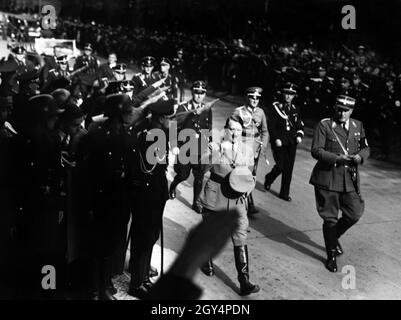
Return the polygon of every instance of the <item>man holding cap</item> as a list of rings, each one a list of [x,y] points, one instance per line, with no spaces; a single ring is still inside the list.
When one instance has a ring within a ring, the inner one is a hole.
[[[318,161],[313,170],[310,181],[315,188],[315,193],[317,210],[320,216],[324,220],[323,227],[323,232],[327,255],[326,268],[331,272],[337,272],[336,256],[341,255],[343,251],[337,239],[360,219],[364,211],[364,201],[361,196],[358,166],[364,163],[369,155],[369,149],[363,125],[360,121],[350,118],[354,108],[356,100],[350,96],[340,95],[336,100],[333,117],[321,120],[315,129],[311,151],[313,157]],[[340,209],[342,213],[342,217],[338,219]]]
[[[283,90],[283,100],[274,102],[270,111],[268,118],[268,125],[270,136],[270,140],[274,159],[276,163],[271,172],[266,175],[264,186],[266,190],[270,190],[271,185],[280,174],[282,174],[282,178],[280,194],[280,198],[286,201],[291,201],[290,192],[290,187],[296,154],[297,145],[302,142],[304,134],[303,130],[304,124],[302,121],[299,108],[295,105],[292,102],[297,92],[297,88],[295,84],[288,83]]]
[[[246,90],[246,105],[236,108],[234,112],[231,116],[232,119],[240,123],[243,128],[242,136],[245,143],[253,147],[253,153],[249,156],[251,157],[250,161],[253,173],[256,176],[257,165],[260,155],[265,155],[268,138],[268,133],[266,116],[263,109],[259,107],[260,98],[261,98],[263,90],[259,87],[251,87]],[[254,205],[252,194],[249,194],[248,214],[256,214],[258,211]]]
[[[208,219],[211,215],[218,214],[222,211],[228,211],[234,208],[238,209],[239,214],[236,227],[232,232],[231,236],[234,247],[235,264],[238,274],[238,280],[240,284],[240,295],[247,295],[258,292],[260,288],[249,281],[249,262],[247,242],[247,232],[249,224],[246,207],[247,205],[247,196],[251,193],[255,186],[256,178],[249,169],[249,166],[253,164],[254,160],[249,158],[248,146],[242,139],[242,124],[230,118],[226,120],[224,140],[220,143],[211,142],[209,145],[209,152],[203,156],[211,158],[211,165],[207,165],[211,173],[210,177],[206,183],[201,196],[203,218]],[[205,265],[201,267],[202,272],[208,276],[214,276],[214,268],[211,258]]]

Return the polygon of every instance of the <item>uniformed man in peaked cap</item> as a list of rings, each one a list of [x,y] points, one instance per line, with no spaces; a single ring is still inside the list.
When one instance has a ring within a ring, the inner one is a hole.
[[[274,159],[276,163],[271,172],[266,175],[264,186],[266,190],[270,190],[271,185],[280,174],[282,175],[280,194],[280,198],[286,201],[291,201],[290,192],[290,187],[296,154],[297,145],[302,142],[304,134],[303,129],[304,125],[302,121],[299,108],[293,104],[293,100],[297,92],[297,86],[288,82],[283,89],[283,100],[274,102],[269,111],[268,118],[268,125],[270,136],[270,141]]]
[[[138,74],[135,74],[132,79],[133,80],[135,85],[134,85],[136,93],[140,92],[147,88],[151,85],[158,80],[159,80],[153,72],[156,60],[154,57],[150,56],[145,56],[147,57],[142,58],[141,66],[142,72]]]
[[[337,272],[336,257],[344,252],[338,241],[344,233],[360,219],[364,211],[364,201],[360,193],[359,165],[364,164],[369,155],[369,149],[362,122],[350,118],[356,102],[354,98],[340,94],[336,100],[333,117],[321,120],[315,129],[311,151],[313,157],[318,161],[312,172],[310,183],[314,185],[317,210],[323,221],[323,233],[327,254],[326,268],[331,272]],[[342,218],[338,218],[340,209],[342,213]]]
[[[131,236],[131,256],[130,263],[131,281],[128,293],[133,296],[143,299],[153,285],[149,278],[151,271],[151,260],[153,248],[159,236],[162,225],[162,218],[166,202],[169,198],[168,193],[168,184],[166,174],[168,162],[168,142],[164,145],[155,148],[153,140],[148,138],[154,133],[163,130],[166,134],[169,127],[169,116],[174,113],[174,101],[170,100],[166,101],[159,101],[148,106],[151,116],[150,120],[144,123],[137,135],[138,139],[136,151],[131,160],[133,170],[129,172],[130,182],[132,193],[135,197],[131,203],[132,207],[133,216]]]
[[[254,163],[251,171],[256,175],[257,164],[261,155],[265,156],[268,139],[268,132],[266,116],[263,109],[259,107],[260,97],[261,99],[263,90],[259,87],[251,87],[246,90],[246,105],[236,108],[231,117],[234,120],[242,124],[243,130],[242,134],[244,142],[252,146],[253,152],[250,156],[252,158],[250,163]],[[258,211],[254,205],[252,194],[249,195],[248,212],[249,215],[257,213]]]
[[[191,169],[194,176],[193,197],[192,209],[199,213],[201,212],[200,195],[203,184],[203,179],[205,172],[205,165],[201,163],[200,159],[202,154],[201,146],[207,146],[209,141],[201,141],[207,138],[201,131],[207,129],[212,130],[212,112],[211,108],[206,109],[205,103],[203,102],[207,91],[205,81],[195,81],[192,86],[192,99],[178,106],[176,113],[189,112],[189,116],[181,129],[192,129],[196,133],[197,147],[198,154],[197,155],[198,161],[195,163],[182,164],[178,159],[177,163],[174,167],[176,175],[170,186],[169,194],[171,199],[175,199],[176,195],[175,190],[178,184],[188,179]],[[178,149],[189,141],[189,137],[185,142],[179,142]]]

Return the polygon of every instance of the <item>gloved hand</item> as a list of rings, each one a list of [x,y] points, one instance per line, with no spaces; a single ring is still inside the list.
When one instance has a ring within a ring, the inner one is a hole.
[[[341,155],[338,155],[336,159],[336,164],[345,165],[350,165],[352,162],[352,158],[348,155],[344,155],[345,154]]]
[[[362,160],[361,156],[358,154],[353,156],[352,155],[352,159],[355,164],[361,164]]]
[[[298,136],[296,139],[297,144],[300,144],[302,142],[302,138]]]
[[[279,139],[278,138],[275,142],[275,143],[277,147],[281,147],[282,145],[282,141]]]

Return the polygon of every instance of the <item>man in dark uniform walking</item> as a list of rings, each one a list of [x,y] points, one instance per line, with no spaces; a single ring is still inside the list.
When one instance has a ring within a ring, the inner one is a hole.
[[[333,117],[321,120],[315,129],[311,151],[312,156],[318,161],[313,170],[310,181],[315,188],[315,194],[317,210],[320,216],[324,220],[323,227],[323,233],[327,254],[326,268],[331,272],[337,272],[336,256],[340,255],[344,252],[338,241],[341,236],[360,219],[364,211],[364,201],[361,196],[358,166],[366,162],[370,152],[367,142],[362,122],[350,118],[356,102],[354,98],[340,94],[336,100]],[[340,209],[342,213],[342,217],[338,219]]]
[[[84,98],[89,94],[93,86],[95,80],[97,79],[99,70],[99,62],[93,54],[93,45],[89,43],[84,46],[84,54],[78,57],[74,66],[74,72],[82,68],[85,68],[85,71],[83,71],[77,75],[78,82],[80,90]]]
[[[193,195],[193,200],[192,209],[199,213],[201,212],[200,195],[203,184],[203,179],[206,169],[204,164],[200,161],[202,154],[201,146],[208,146],[208,141],[203,141],[205,138],[208,139],[201,130],[212,130],[212,112],[211,108],[205,109],[206,106],[203,101],[207,91],[205,82],[201,81],[195,81],[192,86],[192,99],[178,106],[176,113],[188,112],[190,113],[185,121],[181,130],[188,129],[194,130],[197,143],[196,149],[198,154],[193,158],[197,158],[197,162],[184,164],[180,162],[178,157],[177,162],[174,167],[175,171],[177,174],[170,186],[169,194],[171,199],[176,198],[176,188],[178,184],[188,179],[191,171],[192,170],[194,176]],[[179,141],[178,148],[180,148],[189,141],[189,136],[186,141]]]
[[[184,90],[184,85],[186,80],[185,71],[185,62],[183,58],[184,53],[183,49],[179,49],[178,48],[176,57],[173,58],[173,66],[172,71],[173,75],[177,77],[178,79],[179,99],[178,103],[179,102],[183,102],[185,93]]]
[[[156,59],[151,56],[147,56],[142,59],[141,67],[142,71],[142,72],[133,76],[132,79],[134,82],[135,92],[138,93],[142,91],[151,85],[158,80],[156,76],[153,72]]]
[[[179,81],[177,76],[171,74],[170,71],[171,66],[171,62],[168,58],[164,57],[161,59],[160,66],[160,72],[156,72],[155,75],[156,79],[165,79],[164,84],[170,88],[166,91],[166,98],[164,99],[170,100],[174,100],[177,104],[178,102],[178,83]]]
[[[303,129],[304,125],[302,121],[299,108],[295,105],[292,102],[297,92],[295,84],[287,84],[283,90],[283,100],[274,102],[268,115],[268,128],[270,135],[270,141],[274,159],[276,163],[271,172],[266,175],[264,186],[266,190],[270,190],[271,185],[280,174],[282,174],[282,179],[280,193],[280,198],[286,201],[291,201],[290,192],[290,187],[296,154],[297,145],[301,143],[304,135]]]
[[[136,199],[131,200],[133,216],[131,236],[131,254],[130,265],[131,281],[128,293],[133,296],[140,298],[144,298],[153,284],[149,278],[151,266],[150,264],[152,255],[153,247],[158,239],[162,226],[162,217],[165,205],[168,198],[168,184],[166,174],[168,162],[168,142],[160,148],[154,148],[154,142],[148,139],[152,134],[152,129],[157,129],[153,132],[160,132],[162,129],[166,134],[169,127],[169,120],[167,116],[174,114],[174,101],[159,101],[148,106],[148,110],[152,113],[150,120],[142,125],[137,135],[138,139],[137,148],[137,152],[131,154],[131,171],[127,174],[130,180],[131,192],[135,195]],[[154,152],[149,153],[150,149]]]

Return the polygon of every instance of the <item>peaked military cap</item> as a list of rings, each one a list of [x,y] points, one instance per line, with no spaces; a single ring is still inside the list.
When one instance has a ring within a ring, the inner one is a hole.
[[[142,66],[145,66],[150,67],[154,66],[155,60],[157,60],[153,57],[151,56],[147,56],[142,58]]]
[[[336,107],[339,107],[349,109],[354,109],[356,101],[355,99],[349,96],[345,95],[339,95],[336,99]]]
[[[127,64],[118,64],[112,68],[114,72],[115,71],[117,73],[122,74],[126,73],[127,66],[125,65]]]
[[[246,95],[249,96],[257,97],[261,97],[263,92],[263,89],[259,87],[250,87],[246,89]]]
[[[286,83],[286,84],[283,89],[284,93],[296,94],[297,93],[297,89],[298,89],[297,85],[296,85],[292,83]]]
[[[124,91],[129,91],[133,90],[135,86],[134,87],[134,82],[131,80],[126,80],[122,81],[121,85]]]
[[[234,199],[239,198],[244,195],[249,194],[255,188],[256,182],[256,178],[252,174],[248,167],[237,167],[229,173],[224,179],[221,185],[221,189],[224,196],[230,199]]]
[[[62,55],[57,57],[56,58],[56,62],[60,64],[67,64],[68,62],[67,55]]]
[[[205,93],[207,91],[206,87],[206,83],[203,81],[199,80],[194,82],[191,88],[192,91],[195,92]]]
[[[88,50],[93,51],[93,45],[90,43],[86,43],[84,47],[84,50]]]
[[[171,62],[167,57],[163,57],[161,60],[160,64],[163,65],[163,64],[165,65],[167,64],[171,66]]]
[[[64,111],[58,108],[56,101],[52,95],[46,94],[42,94],[31,97],[28,101],[29,108],[32,116],[36,118],[49,118],[56,115],[60,114]]]
[[[17,46],[13,48],[12,49],[11,51],[15,54],[23,54],[27,51],[26,50],[23,46]]]

